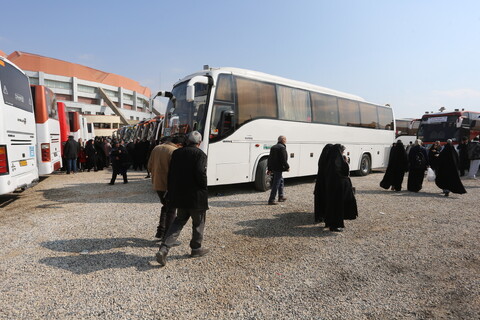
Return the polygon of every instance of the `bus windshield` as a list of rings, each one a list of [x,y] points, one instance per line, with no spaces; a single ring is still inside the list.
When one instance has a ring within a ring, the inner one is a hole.
[[[10,105],[23,110],[33,113],[33,102],[31,98],[31,94],[27,76],[26,76],[13,66],[1,60],[0,61],[0,78],[1,92],[2,92],[5,104]]]
[[[195,84],[195,102],[187,102],[186,98],[187,82],[183,82],[173,88],[172,92],[173,96],[168,103],[166,111],[164,135],[169,136],[177,134],[185,134],[195,130],[199,132],[204,136],[207,103],[207,99],[210,90],[210,86],[199,83]]]
[[[449,139],[456,141],[460,141],[462,137],[465,133],[463,128],[457,127],[458,115],[444,115],[446,116],[432,117],[424,117],[421,122],[418,133],[418,138],[425,142],[432,142],[436,141],[445,142]]]

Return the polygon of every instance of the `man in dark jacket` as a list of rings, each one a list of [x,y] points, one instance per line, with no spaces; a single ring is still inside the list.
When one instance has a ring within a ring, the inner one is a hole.
[[[167,200],[171,206],[177,208],[177,216],[172,224],[167,231],[165,238],[156,254],[156,260],[163,267],[166,263],[166,258],[171,247],[175,246],[176,241],[184,226],[188,221],[191,216],[192,220],[192,238],[190,242],[191,252],[191,257],[199,257],[208,253],[209,249],[202,247],[205,223],[206,210],[208,210],[208,202],[207,179],[206,169],[207,165],[207,156],[199,147],[202,140],[201,133],[194,131],[188,134],[187,139],[186,146],[175,150],[172,154],[168,175]]]
[[[288,159],[288,155],[286,149],[286,142],[287,140],[285,136],[279,136],[277,144],[271,147],[270,152],[268,159],[268,174],[274,173],[273,174],[270,196],[268,202],[269,205],[276,205],[275,198],[278,191],[278,201],[281,202],[286,201],[284,194],[284,180],[282,175],[284,171],[289,171]]]
[[[80,151],[80,144],[76,141],[75,141],[73,136],[71,135],[70,135],[64,146],[64,158],[65,158],[67,162],[66,166],[67,174],[70,174],[71,170],[74,174],[77,170],[76,165],[78,155]]]

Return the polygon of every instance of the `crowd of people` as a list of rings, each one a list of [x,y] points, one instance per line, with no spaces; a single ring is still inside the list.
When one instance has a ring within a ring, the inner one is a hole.
[[[422,188],[425,175],[425,172],[429,172],[429,176],[442,191],[445,196],[449,196],[450,193],[464,194],[466,191],[461,181],[460,177],[465,176],[469,179],[477,179],[476,174],[478,172],[480,163],[480,149],[479,136],[469,141],[465,136],[455,149],[452,140],[448,139],[446,144],[442,146],[438,140],[428,148],[423,147],[421,140],[416,140],[412,147],[405,149],[400,140],[393,144],[390,153],[388,166],[384,176],[379,185],[383,188],[401,192],[401,188],[405,173],[408,172],[407,190],[413,192],[419,192]]]
[[[76,142],[73,136],[69,136],[67,141],[63,144],[63,161],[64,165],[63,169],[68,174],[79,172],[88,172],[92,171],[96,172],[111,167],[114,173],[109,184],[114,184],[117,175],[122,175],[124,179],[124,183],[128,183],[127,174],[127,170],[131,169],[137,171],[142,171],[147,169],[147,174],[146,178],[150,178],[150,172],[147,168],[147,163],[150,155],[151,147],[150,141],[137,139],[135,142],[131,141],[127,144],[122,140],[115,139],[113,140],[109,137],[96,137],[85,142],[80,138]]]
[[[124,183],[128,183],[127,170],[148,170],[147,178],[151,176],[152,187],[157,192],[161,205],[159,220],[155,236],[161,243],[155,258],[161,266],[165,266],[167,256],[171,248],[180,245],[178,238],[183,228],[190,218],[192,218],[191,257],[201,257],[210,251],[202,245],[204,234],[206,212],[208,208],[207,175],[207,156],[199,147],[203,139],[199,132],[194,131],[184,136],[163,137],[159,145],[152,148],[144,141],[131,142],[126,144],[122,141],[99,137],[90,140],[83,146],[82,141],[75,141],[71,135],[63,148],[67,174],[76,172],[78,167],[80,171],[100,170],[112,166],[112,177],[109,184],[113,185],[118,175],[122,175]],[[475,179],[480,163],[480,145],[478,137],[470,141],[465,137],[456,149],[450,139],[443,147],[438,140],[428,149],[423,146],[421,139],[406,148],[400,140],[393,144],[390,151],[388,166],[379,187],[401,192],[405,174],[408,172],[407,191],[418,192],[422,189],[426,171],[446,197],[451,193],[466,194],[460,176]],[[325,227],[334,232],[342,232],[345,227],[344,220],[357,219],[358,213],[355,191],[350,178],[350,170],[348,160],[344,154],[345,146],[338,144],[327,144],[323,149],[318,161],[318,169],[314,190],[314,223],[325,223]],[[271,175],[271,189],[267,204],[274,205],[287,200],[284,185],[283,172],[289,171],[286,136],[279,136],[276,144],[270,148],[267,169],[267,174]]]

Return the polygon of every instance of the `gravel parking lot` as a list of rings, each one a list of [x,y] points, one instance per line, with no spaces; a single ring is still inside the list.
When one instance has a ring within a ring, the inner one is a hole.
[[[153,257],[159,246],[154,240],[160,205],[158,199],[144,173],[130,172],[130,184],[108,185],[110,171],[72,174],[54,174],[34,187],[14,196],[0,196],[0,272],[2,283],[0,290],[0,319],[460,319],[480,319],[480,241],[479,230],[480,180],[463,180],[468,194],[444,197],[434,183],[424,181],[424,189],[419,193],[385,191],[378,186],[384,173],[378,172],[365,177],[352,177],[356,190],[360,218],[346,222],[345,233],[332,233],[313,221],[313,178],[286,180],[287,203],[267,207],[268,192],[254,192],[252,184],[210,188],[210,209],[207,216],[205,246],[212,250],[208,256],[194,259],[189,257],[190,225],[186,226],[180,238],[183,244],[171,250],[165,268],[160,268]]]

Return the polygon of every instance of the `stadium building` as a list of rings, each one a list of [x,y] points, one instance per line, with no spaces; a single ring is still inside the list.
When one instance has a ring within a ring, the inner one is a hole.
[[[56,95],[57,101],[64,102],[68,111],[76,111],[90,119],[96,129],[109,129],[113,131],[122,125],[136,123],[141,120],[153,118],[158,112],[154,111],[150,105],[151,92],[149,88],[142,86],[137,82],[122,76],[98,70],[85,66],[56,59],[29,53],[15,51],[6,57],[24,71],[29,76],[31,84],[39,84],[50,88]],[[6,55],[0,51],[1,54]]]

